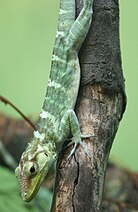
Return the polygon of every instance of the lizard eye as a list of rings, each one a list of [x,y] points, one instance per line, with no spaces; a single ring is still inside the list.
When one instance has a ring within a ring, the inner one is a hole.
[[[26,169],[27,175],[32,175],[36,174],[37,170],[38,172],[38,168],[37,164],[36,164],[32,162],[28,162],[28,164],[26,164]]]
[[[36,170],[34,164],[30,169],[30,173],[32,174],[35,173]]]

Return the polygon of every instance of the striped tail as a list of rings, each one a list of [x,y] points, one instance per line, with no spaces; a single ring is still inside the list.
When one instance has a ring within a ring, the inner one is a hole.
[[[58,24],[58,32],[56,33],[62,33],[66,34],[70,29],[73,23],[74,23],[75,17],[75,0],[60,0],[60,7],[59,11]]]

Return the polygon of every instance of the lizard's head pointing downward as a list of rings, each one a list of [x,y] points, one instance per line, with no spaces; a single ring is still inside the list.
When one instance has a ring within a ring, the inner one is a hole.
[[[49,170],[55,159],[55,155],[53,151],[50,147],[50,146],[42,144],[41,141],[39,144],[37,140],[37,144],[36,146],[35,143],[36,141],[34,141],[29,144],[27,148],[23,153],[18,167],[16,168],[15,173],[18,179],[20,185],[21,193],[23,200],[27,202],[30,202],[34,197],[37,193]],[[32,148],[32,145],[34,145],[34,148]]]

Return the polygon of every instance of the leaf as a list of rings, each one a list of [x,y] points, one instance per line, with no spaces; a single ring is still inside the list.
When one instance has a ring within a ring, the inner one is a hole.
[[[41,188],[37,195],[35,199],[39,207],[43,208],[45,210],[43,211],[49,212],[51,207],[52,200],[52,196],[53,196],[51,191],[48,190],[44,188]]]
[[[52,198],[52,192],[49,191],[43,188],[40,189],[36,198],[30,203],[24,203],[20,195],[18,184],[17,180],[14,173],[5,168],[1,167],[0,168],[0,212],[7,212],[11,211],[18,212],[38,212],[42,211],[49,212],[50,210]]]
[[[38,208],[32,203],[28,204],[24,203],[21,198],[19,194],[19,190],[17,181],[15,175],[15,174],[4,168],[0,167],[0,211],[3,212],[7,212],[11,211],[18,212],[39,212]]]

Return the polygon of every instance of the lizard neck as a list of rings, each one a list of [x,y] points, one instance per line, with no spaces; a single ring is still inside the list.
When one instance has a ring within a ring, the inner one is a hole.
[[[44,150],[45,151],[49,152],[51,156],[52,155],[54,156],[56,153],[56,149],[55,142],[54,142],[52,137],[48,136],[47,134],[42,132],[41,134],[39,131],[34,131],[34,137],[32,141],[32,142],[29,143],[28,148],[32,149],[32,152],[39,152]]]

